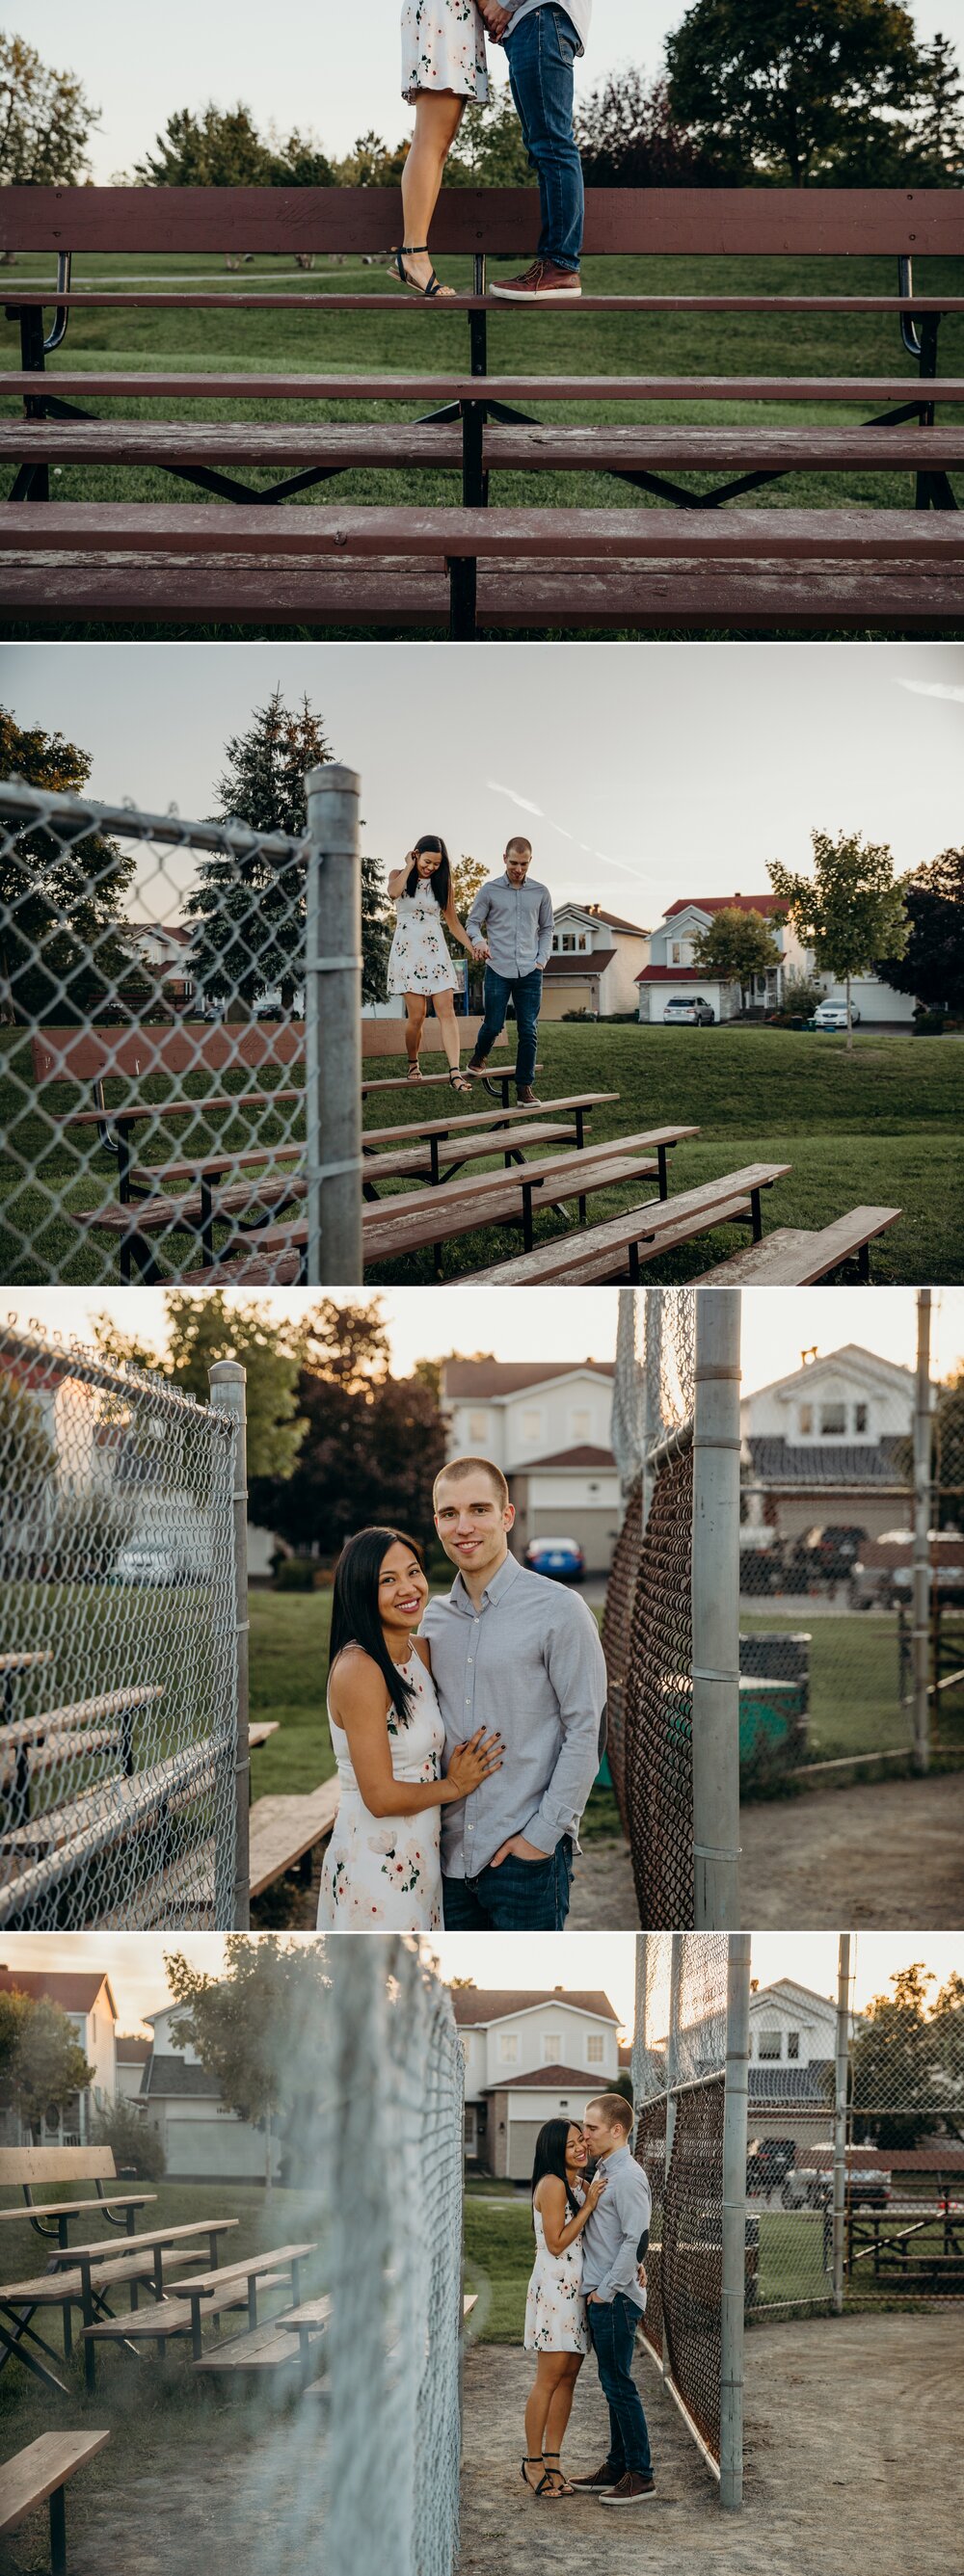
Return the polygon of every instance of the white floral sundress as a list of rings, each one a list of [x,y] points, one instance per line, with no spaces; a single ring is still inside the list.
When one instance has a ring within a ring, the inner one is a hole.
[[[403,0],[401,28],[402,42],[402,95],[412,105],[421,91],[448,91],[485,104],[489,95],[484,25],[474,0]]]
[[[340,1786],[339,1809],[322,1870],[317,1921],[318,1930],[382,1927],[398,1931],[437,1931],[442,1925],[439,1805],[409,1815],[376,1817],[365,1807],[354,1774],[346,1734],[333,1718],[329,1702],[328,1719]],[[393,1774],[400,1781],[426,1783],[441,1779],[445,1732],[432,1677],[415,1650],[402,1672],[416,1692],[407,1722],[391,1706],[387,1719]]]
[[[589,2352],[589,2340],[585,2298],[582,2291],[583,2250],[581,2236],[574,2239],[558,2257],[552,2255],[546,2243],[541,2213],[533,2207],[533,2219],[536,2241],[536,2259],[527,2290],[524,2342],[526,2352]],[[575,2195],[581,2203],[585,2195],[577,2186]]]
[[[458,989],[459,978],[445,940],[440,909],[429,880],[422,879],[412,896],[402,894],[396,901],[396,925],[388,961],[387,988],[389,995],[409,993],[425,994]]]

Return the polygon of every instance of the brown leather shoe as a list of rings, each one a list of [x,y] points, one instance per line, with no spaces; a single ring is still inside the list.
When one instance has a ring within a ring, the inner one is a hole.
[[[471,1077],[482,1078],[488,1073],[488,1059],[477,1060],[473,1057],[464,1070]]]
[[[581,281],[579,272],[560,268],[550,262],[536,260],[527,271],[512,280],[489,284],[488,293],[494,297],[523,302],[563,302],[581,296]]]
[[[517,1104],[529,1108],[538,1108],[543,1106],[531,1086],[526,1089],[517,1091]]]
[[[634,2505],[650,2498],[655,2494],[655,2479],[651,2476],[645,2477],[639,2473],[627,2472],[615,2487],[600,2495],[600,2502],[606,2506],[617,2507]]]
[[[606,2493],[612,2493],[617,2483],[609,2469],[604,2465],[592,2474],[572,2477],[570,2482],[575,2493],[598,2497]]]

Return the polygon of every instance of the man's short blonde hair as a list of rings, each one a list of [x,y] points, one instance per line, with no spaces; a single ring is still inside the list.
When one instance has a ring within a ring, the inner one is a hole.
[[[600,2108],[609,2126],[618,2128],[628,2135],[633,2126],[635,2115],[633,2108],[623,2095],[608,2092],[593,2098],[586,2108]]]
[[[505,855],[528,853],[532,856],[532,844],[525,836],[513,836],[507,841]]]
[[[476,1472],[487,1474],[502,1511],[508,1508],[510,1500],[508,1485],[502,1472],[491,1460],[476,1456],[460,1456],[446,1463],[436,1476],[433,1486],[433,1510],[436,1503],[439,1487],[444,1480],[451,1478],[462,1480]]]

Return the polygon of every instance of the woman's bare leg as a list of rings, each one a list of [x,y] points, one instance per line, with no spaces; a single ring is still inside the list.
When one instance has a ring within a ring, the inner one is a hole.
[[[552,2395],[543,2434],[543,2449],[546,2455],[554,2457],[560,2453],[572,2410],[575,2387],[583,2356],[579,2354],[564,2355],[567,2367]]]
[[[434,998],[435,1010],[441,1033],[443,1045],[450,1071],[455,1072],[460,1068],[461,1048],[459,1030],[454,1011],[454,995],[449,991],[436,992]]]
[[[539,2472],[533,2466],[541,2457],[544,2448],[546,2428],[561,2376],[571,2356],[559,2353],[542,2352],[538,2355],[536,2374],[526,2407],[524,2417],[526,2452],[532,2467],[529,2482],[534,2485],[538,2483]]]
[[[417,1064],[421,1046],[427,1007],[425,996],[406,993],[405,998],[406,1021],[405,1026],[405,1048],[410,1066]]]
[[[421,91],[416,99],[414,136],[403,169],[401,184],[404,219],[404,243],[415,245],[428,242],[446,162],[466,105],[465,98],[450,91]],[[423,288],[429,284],[433,263],[426,251],[403,262],[408,277]]]

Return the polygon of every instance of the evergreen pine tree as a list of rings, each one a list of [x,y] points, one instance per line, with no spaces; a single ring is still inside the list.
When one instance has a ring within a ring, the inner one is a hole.
[[[38,825],[7,837],[0,858],[0,1022],[96,1017],[105,1005],[117,1005],[137,964],[121,902],[135,874],[135,860],[107,836],[88,831],[81,837],[64,824]],[[0,708],[0,774],[54,793],[83,795],[90,774],[91,760],[81,748],[38,726],[21,729],[8,709]]]

